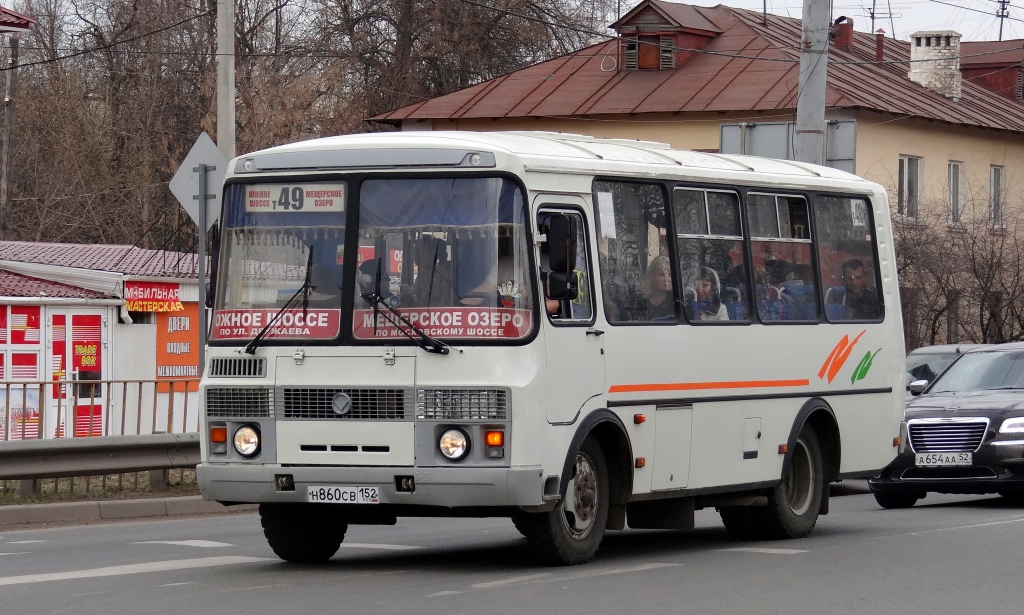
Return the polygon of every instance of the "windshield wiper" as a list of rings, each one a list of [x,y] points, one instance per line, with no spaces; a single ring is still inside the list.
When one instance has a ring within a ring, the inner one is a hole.
[[[302,305],[304,316],[308,306],[308,296],[311,285],[311,273],[313,254],[313,246],[311,245],[309,249],[309,253],[306,265],[303,284],[245,347],[244,352],[253,355],[258,345],[266,336],[269,332],[271,328],[280,318],[284,312],[296,303],[300,295],[303,297]]]
[[[445,355],[449,353],[449,347],[445,344],[427,334],[421,329],[415,325],[382,297],[381,290],[381,258],[377,257],[377,267],[374,291],[360,294],[364,300],[372,304],[374,308],[374,335],[377,335],[377,322],[381,306],[395,316],[419,337],[414,336],[386,313],[383,314],[386,319],[407,337],[415,342],[424,350],[428,352]]]

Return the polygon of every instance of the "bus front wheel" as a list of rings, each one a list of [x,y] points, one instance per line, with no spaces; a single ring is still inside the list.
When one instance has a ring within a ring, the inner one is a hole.
[[[313,504],[298,504],[264,503],[259,505],[259,512],[264,533],[273,552],[284,561],[299,563],[315,563],[327,561],[337,552],[348,528],[344,518],[339,519],[335,511],[328,506]]]
[[[558,506],[550,512],[529,514],[517,518],[516,527],[525,534],[534,553],[544,562],[557,565],[574,565],[584,563],[592,558],[597,551],[604,536],[609,512],[609,476],[606,461],[600,444],[592,438],[588,438],[577,451],[567,486]]]

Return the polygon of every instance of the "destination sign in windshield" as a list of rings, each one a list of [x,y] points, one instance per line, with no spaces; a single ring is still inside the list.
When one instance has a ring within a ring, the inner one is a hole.
[[[302,213],[325,212],[344,212],[346,188],[344,183],[337,184],[259,184],[247,186],[245,196],[245,212],[285,212]]]

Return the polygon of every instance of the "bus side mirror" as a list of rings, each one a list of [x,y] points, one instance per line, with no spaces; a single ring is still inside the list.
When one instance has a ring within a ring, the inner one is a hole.
[[[576,239],[578,235],[577,221],[576,217],[553,213],[546,216],[543,221],[542,227],[547,237],[546,245],[550,268],[552,273],[564,274],[564,283],[569,284],[568,274],[572,274],[576,261]]]
[[[218,269],[220,242],[220,238],[219,225],[215,224],[211,229],[212,235],[211,239],[210,268],[210,279],[205,288],[205,306],[208,308],[214,308],[214,291],[216,288],[216,281]],[[198,263],[196,268],[202,270],[205,275],[205,263]]]
[[[552,271],[545,274],[546,290],[546,294],[547,298],[560,301],[565,300],[573,300],[577,298],[578,294],[578,275],[573,271],[566,273]]]

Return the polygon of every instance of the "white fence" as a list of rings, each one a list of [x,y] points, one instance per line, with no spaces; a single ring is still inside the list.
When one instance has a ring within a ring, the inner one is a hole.
[[[186,433],[198,431],[199,416],[198,393],[198,380],[106,380],[84,381],[53,380],[49,381],[16,382],[0,381],[0,441],[119,435],[141,435],[159,433]]]

